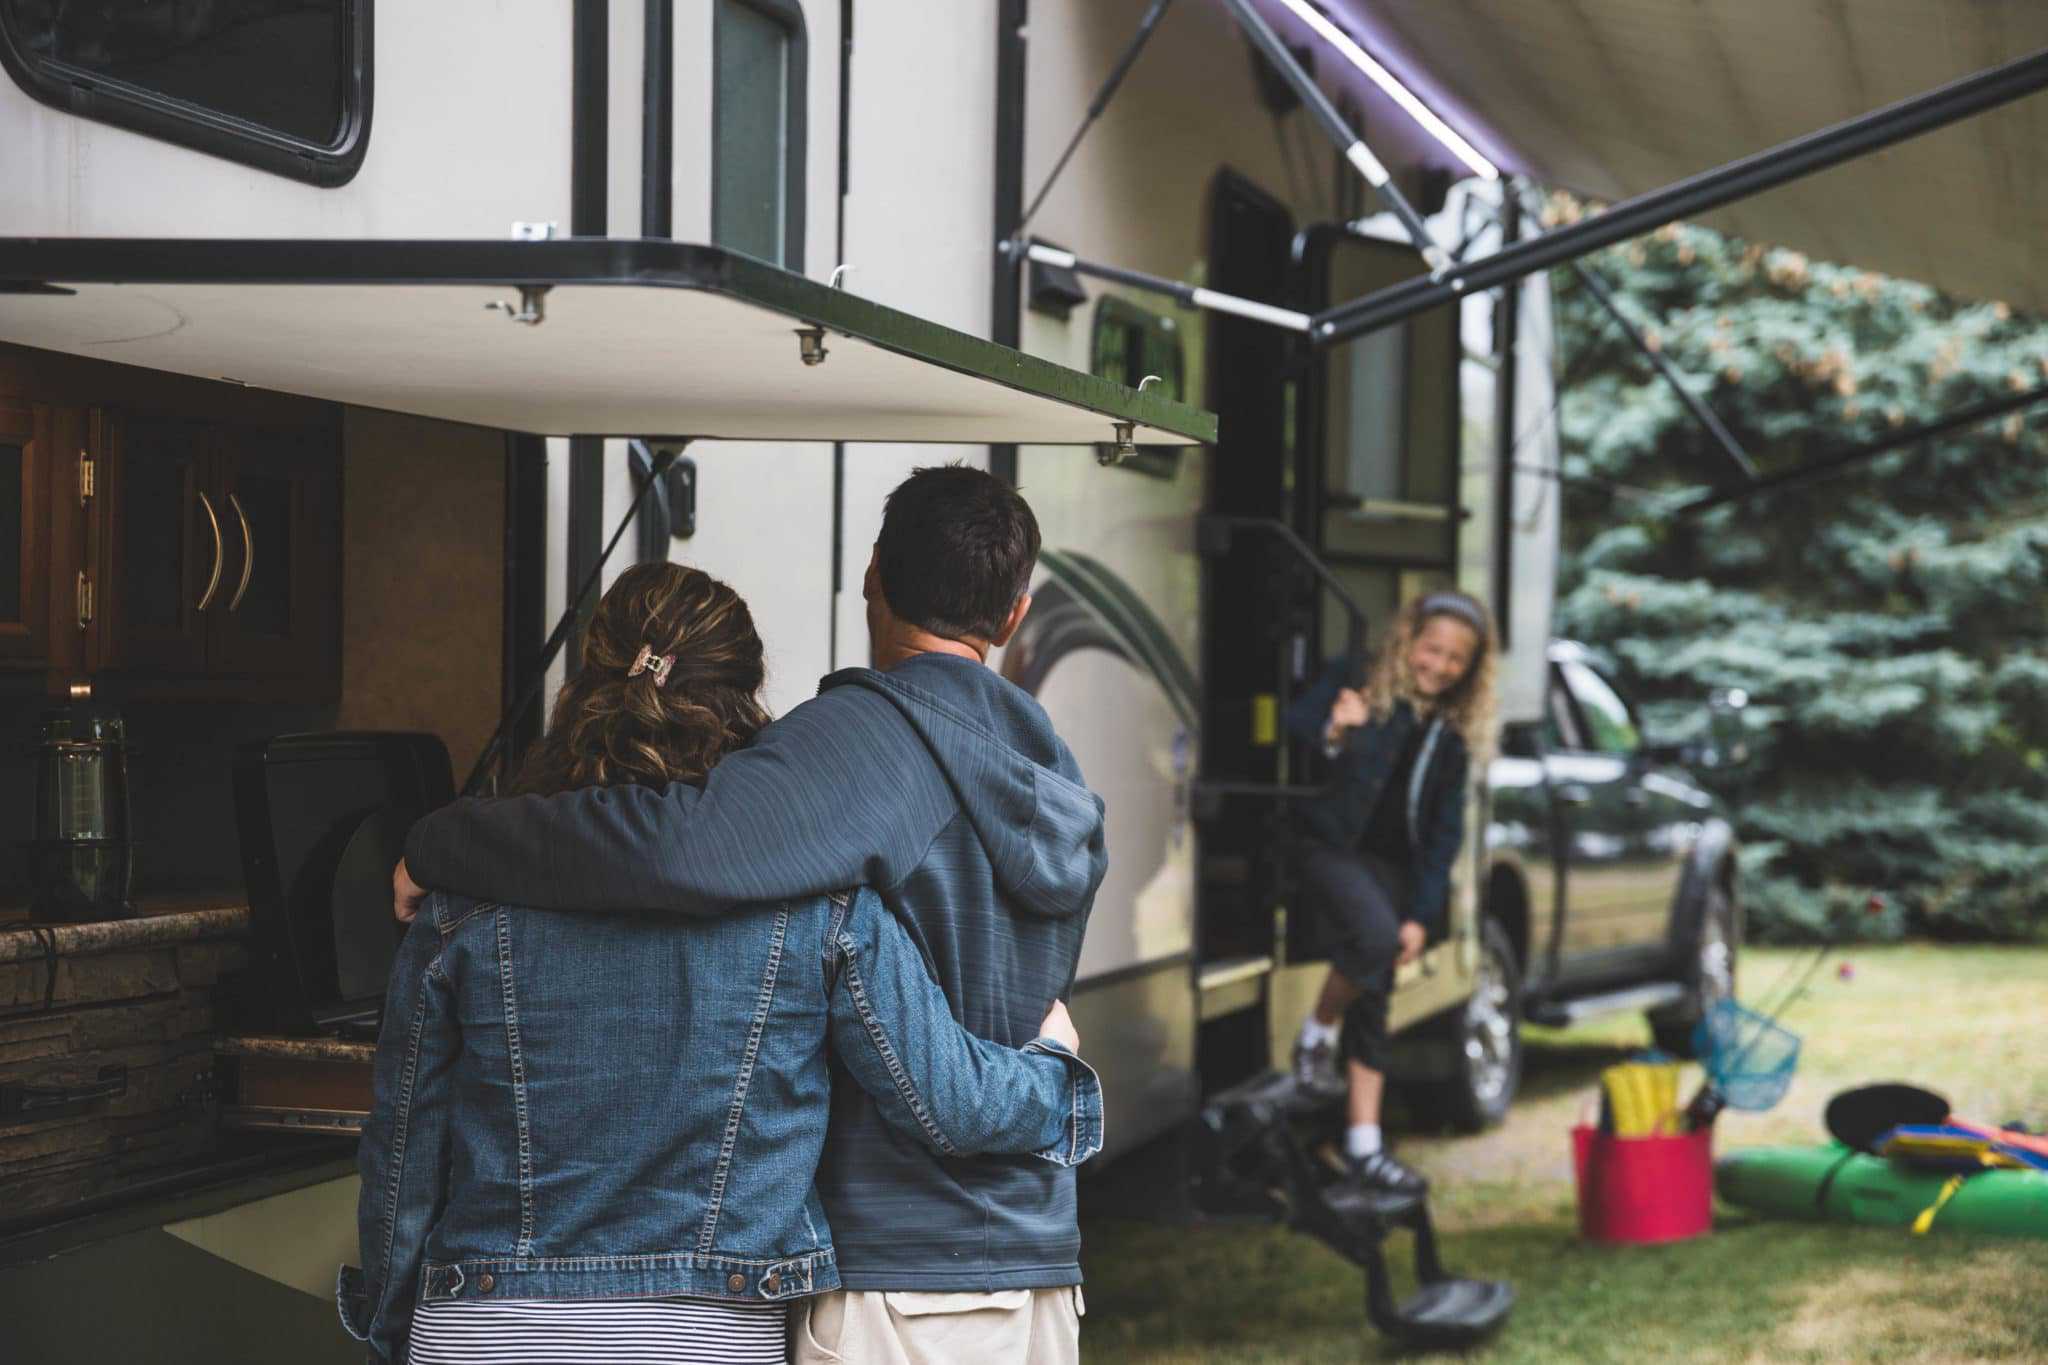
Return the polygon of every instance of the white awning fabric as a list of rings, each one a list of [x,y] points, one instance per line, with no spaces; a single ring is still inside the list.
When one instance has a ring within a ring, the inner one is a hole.
[[[1626,199],[2048,47],[2048,4],[2027,0],[1775,0],[1768,3],[1704,3],[1700,0],[1576,0],[1560,5],[1514,0],[1321,0],[1321,7],[1497,163],[1548,184],[1607,201]],[[1728,207],[1704,221],[1753,241],[1931,284],[1957,297],[2048,312],[2048,99],[2037,95]],[[1385,97],[1333,58],[1317,69],[1357,95],[1368,127],[1395,149],[1464,172]],[[1280,4],[1261,1],[1284,37],[1319,44]]]

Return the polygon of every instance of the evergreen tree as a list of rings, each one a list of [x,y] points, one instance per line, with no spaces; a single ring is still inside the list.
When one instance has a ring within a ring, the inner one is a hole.
[[[2037,410],[1911,446],[1836,476],[1686,515],[1675,510],[1725,476],[1725,457],[1570,270],[1553,276],[1567,388],[1560,407],[1567,500],[1558,630],[1599,649],[1640,700],[1659,739],[1702,735],[1709,688],[1747,690],[1753,759],[1741,768],[1706,774],[1725,796],[1743,842],[1743,895],[1752,936],[1785,939],[1841,932],[2028,939],[2048,927],[2048,449]],[[1585,263],[1769,474],[1939,418],[1975,403],[2048,383],[2048,326],[1998,303],[1960,304],[1921,286],[1680,225],[1602,253]],[[1577,204],[1553,198],[1552,216],[1575,216]]]

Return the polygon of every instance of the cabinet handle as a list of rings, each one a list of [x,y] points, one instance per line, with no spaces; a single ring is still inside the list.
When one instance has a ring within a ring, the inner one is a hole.
[[[198,497],[208,517],[214,541],[215,558],[210,579],[194,610],[202,612],[207,609],[217,592],[222,575],[224,552],[224,543],[220,523],[210,500],[202,490]]]
[[[240,522],[245,548],[243,569],[238,586],[229,604],[228,610],[232,613],[237,609],[249,585],[253,568],[253,535],[250,521],[236,494],[230,491],[228,501]]]

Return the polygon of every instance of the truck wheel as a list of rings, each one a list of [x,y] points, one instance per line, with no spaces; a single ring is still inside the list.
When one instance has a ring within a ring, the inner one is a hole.
[[[1430,1026],[1452,1044],[1453,1074],[1449,1079],[1418,1084],[1409,1093],[1426,1118],[1465,1132],[1476,1132],[1502,1122],[1518,1088],[1522,1070],[1520,966],[1507,931],[1499,921],[1489,916],[1480,920],[1479,959],[1473,993],[1465,1005]]]
[[[1736,960],[1741,940],[1733,896],[1718,878],[1707,891],[1696,939],[1686,954],[1683,982],[1688,994],[1682,1003],[1648,1015],[1656,1047],[1675,1056],[1688,1059],[1694,1058],[1693,1034],[1698,1023],[1719,999],[1734,997]]]

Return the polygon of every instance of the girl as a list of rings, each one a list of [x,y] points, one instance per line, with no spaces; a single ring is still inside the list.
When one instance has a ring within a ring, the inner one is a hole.
[[[345,1325],[381,1358],[421,1365],[476,1360],[782,1363],[786,1305],[839,1286],[831,1233],[812,1183],[825,1140],[831,1091],[826,1048],[902,1136],[948,1154],[1001,1151],[1071,1166],[1100,1148],[1101,1092],[1056,1001],[1036,1040],[1011,1050],[960,1029],[907,932],[866,888],[697,919],[525,910],[434,894],[411,927],[393,971],[360,1162],[362,1269],[345,1268],[337,1291]],[[702,781],[714,765],[762,728],[763,649],[744,601],[698,570],[663,562],[629,568],[601,601],[587,633],[582,670],[562,689],[547,732],[521,774],[524,791]]]
[[[1413,960],[1446,929],[1450,871],[1463,839],[1467,777],[1492,751],[1495,707],[1495,637],[1488,611],[1473,597],[1445,590],[1411,600],[1394,620],[1362,692],[1330,683],[1297,701],[1291,720],[1315,728],[1334,764],[1328,789],[1303,815],[1308,847],[1301,870],[1303,904],[1327,946],[1332,969],[1295,1046],[1296,1079],[1311,1090],[1348,1093],[1346,1156],[1358,1180],[1372,1189],[1420,1195],[1427,1182],[1384,1150],[1379,1121],[1386,1063],[1388,1003],[1396,968]],[[1347,1073],[1340,1079],[1334,1062],[1341,1049]]]

